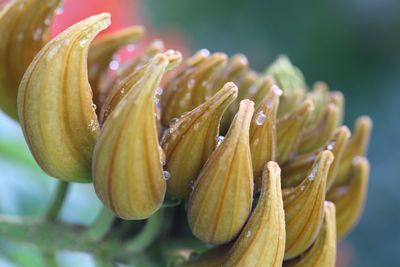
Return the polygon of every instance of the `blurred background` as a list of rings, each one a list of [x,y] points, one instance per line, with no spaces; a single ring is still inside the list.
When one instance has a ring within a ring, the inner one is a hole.
[[[394,0],[279,1],[249,0],[245,1],[231,0],[210,1],[157,0],[135,1],[129,0],[99,1],[91,0],[85,1],[65,0],[64,11],[56,20],[54,32],[58,32],[83,17],[103,11],[111,11],[113,15],[114,29],[131,24],[145,24],[152,36],[162,36],[171,47],[192,51],[205,47],[212,51],[222,51],[229,54],[246,53],[253,68],[261,71],[280,55],[285,54],[303,71],[309,85],[321,80],[327,82],[331,89],[342,91],[346,97],[346,123],[351,129],[356,118],[365,114],[372,117],[374,125],[369,154],[372,167],[367,204],[359,226],[340,244],[350,266],[364,267],[375,266],[400,266],[400,192],[400,103],[400,1]],[[54,180],[46,176],[37,166],[30,155],[18,125],[0,112],[0,214],[21,214],[29,216],[40,216],[54,186]],[[74,185],[67,199],[68,203],[62,213],[63,219],[71,222],[88,223],[93,220],[100,206],[90,185]],[[30,246],[21,246],[0,241],[0,266],[42,266],[38,251]],[[63,266],[75,266],[76,262],[90,262],[88,255],[64,252],[59,255]]]

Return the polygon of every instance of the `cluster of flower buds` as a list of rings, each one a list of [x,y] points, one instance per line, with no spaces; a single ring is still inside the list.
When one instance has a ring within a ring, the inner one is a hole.
[[[145,33],[142,27],[132,27],[94,39],[96,35],[110,24],[110,14],[101,14],[90,17],[72,26],[50,41],[49,27],[60,0],[14,0],[0,10],[0,107],[13,118],[19,119],[29,148],[42,169],[51,176],[70,182],[93,182],[98,197],[116,216],[128,220],[146,219],[152,216],[169,196],[183,199],[185,216],[179,217],[195,237],[212,247],[197,257],[186,258],[174,264],[182,266],[335,266],[336,242],[347,234],[358,221],[365,202],[370,165],[365,157],[372,125],[368,117],[359,117],[352,132],[343,124],[344,98],[340,92],[330,91],[325,83],[318,83],[310,90],[301,72],[285,57],[280,57],[261,74],[251,69],[245,55],[232,56],[201,50],[183,62],[180,52],[165,49],[162,41],[154,41],[136,57],[121,67],[116,66],[113,56],[120,48],[137,41]],[[173,217],[180,212],[170,212]]]

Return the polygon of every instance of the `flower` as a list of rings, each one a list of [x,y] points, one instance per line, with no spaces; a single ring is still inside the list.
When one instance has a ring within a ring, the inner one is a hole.
[[[114,64],[112,58],[119,48],[140,40],[145,31],[141,26],[135,26],[105,35],[93,41],[96,35],[110,25],[110,15],[106,13],[92,16],[75,24],[49,41],[49,23],[60,1],[48,0],[43,8],[41,0],[14,0],[0,11],[0,34],[5,38],[0,42],[1,108],[15,117],[16,111],[29,147],[39,165],[50,175],[69,182],[92,182],[99,198],[116,216],[128,220],[139,220],[162,216],[157,211],[166,207],[172,198],[180,198],[185,204],[172,209],[168,216],[170,222],[160,237],[169,240],[177,236],[198,239],[214,246],[198,257],[184,258],[177,265],[190,266],[308,266],[312,261],[324,266],[335,266],[336,240],[344,237],[359,221],[365,200],[370,167],[366,155],[372,123],[368,117],[362,117],[357,121],[352,137],[349,128],[342,126],[344,99],[340,92],[331,92],[325,83],[317,83],[310,91],[301,71],[285,57],[280,57],[262,73],[253,71],[244,55],[229,56],[223,53],[212,53],[204,49],[182,62],[181,52],[166,50],[160,41],[154,41],[134,58],[121,66]],[[22,57],[10,57],[7,49],[11,44],[13,55],[23,51]],[[184,256],[191,245],[183,243],[180,248]],[[15,84],[19,84],[17,108],[15,104]],[[161,244],[158,250],[168,249]]]

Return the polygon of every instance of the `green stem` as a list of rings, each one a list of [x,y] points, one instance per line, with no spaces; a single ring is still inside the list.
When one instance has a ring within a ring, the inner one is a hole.
[[[105,207],[103,206],[100,212],[100,213],[93,224],[89,227],[86,233],[86,236],[90,239],[94,241],[98,241],[102,239],[107,233],[111,226],[115,218],[113,214]]]
[[[44,219],[50,221],[55,221],[58,216],[62,208],[65,199],[68,192],[69,184],[68,182],[60,181],[58,181],[57,187],[50,202],[50,204],[44,216]]]
[[[132,253],[138,253],[142,251],[151,244],[158,235],[161,229],[163,222],[164,213],[164,209],[160,209],[160,210],[156,212],[153,216],[148,219],[146,224],[143,230],[134,238],[126,243],[126,250]]]
[[[45,266],[50,267],[58,267],[58,265],[56,257],[54,252],[44,251],[42,253],[42,257],[45,264]]]

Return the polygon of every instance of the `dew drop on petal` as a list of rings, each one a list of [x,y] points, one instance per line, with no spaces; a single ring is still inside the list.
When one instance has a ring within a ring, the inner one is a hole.
[[[198,130],[200,125],[200,122],[196,122],[194,125],[194,130]]]
[[[161,96],[163,94],[163,90],[162,87],[158,87],[156,90],[156,94],[157,96]]]
[[[131,53],[134,52],[135,48],[135,45],[134,44],[130,44],[126,46],[126,50]]]
[[[222,142],[224,140],[224,136],[218,136],[217,139],[217,146],[219,146]]]
[[[118,60],[112,60],[109,65],[109,68],[114,71],[118,69],[119,68],[119,64]]]
[[[33,39],[35,40],[39,40],[42,35],[43,31],[43,29],[39,27],[39,28],[36,29],[33,34]]]
[[[97,107],[93,102],[92,106],[92,110],[95,111],[96,111]]]
[[[248,232],[247,230],[246,237],[247,238],[249,238],[252,234],[253,233],[249,230]]]
[[[256,120],[256,124],[260,126],[263,125],[267,117],[262,111],[258,113],[257,116]]]
[[[62,4],[60,4],[55,11],[56,16],[57,15],[60,15],[64,13],[64,8]]]
[[[330,150],[332,150],[334,147],[336,143],[336,141],[332,141],[327,145],[327,149]]]
[[[207,49],[201,49],[199,52],[200,55],[204,57],[208,57],[210,55],[210,51]]]
[[[193,89],[193,88],[195,85],[196,81],[193,79],[189,79],[187,85],[188,89]]]
[[[311,171],[311,172],[308,177],[309,180],[311,181],[315,180],[316,174],[318,169],[318,165],[314,166],[312,170]]]
[[[167,171],[163,171],[163,179],[167,181],[168,180],[170,179],[170,173]]]
[[[125,88],[123,87],[120,89],[120,93],[123,94],[125,93]]]

